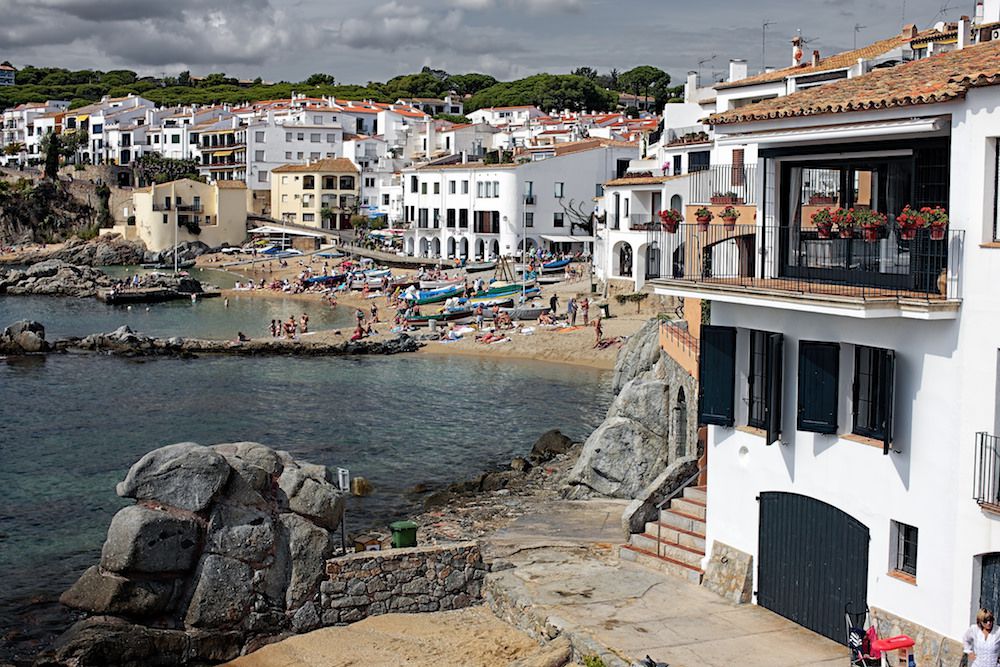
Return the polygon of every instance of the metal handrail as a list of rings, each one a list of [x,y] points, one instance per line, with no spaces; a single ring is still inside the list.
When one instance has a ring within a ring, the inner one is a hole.
[[[659,503],[656,505],[657,515],[657,557],[661,557],[661,529],[662,525],[660,519],[659,514],[664,506],[673,499],[689,485],[701,475],[700,469],[679,485]]]

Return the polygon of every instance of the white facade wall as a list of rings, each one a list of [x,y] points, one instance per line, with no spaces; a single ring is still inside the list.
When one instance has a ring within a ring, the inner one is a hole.
[[[334,110],[327,112],[305,110],[288,117],[269,117],[251,122],[247,129],[247,186],[252,190],[271,190],[271,170],[287,164],[299,164],[320,159],[344,157],[342,118],[340,113]]]

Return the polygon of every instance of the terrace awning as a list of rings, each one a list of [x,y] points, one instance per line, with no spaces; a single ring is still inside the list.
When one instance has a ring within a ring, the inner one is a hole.
[[[586,243],[593,242],[596,238],[593,236],[583,236],[561,235],[546,235],[542,234],[541,238],[550,242],[571,243]]]

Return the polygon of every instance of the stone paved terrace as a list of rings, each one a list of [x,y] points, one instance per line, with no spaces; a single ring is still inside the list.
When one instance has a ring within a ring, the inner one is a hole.
[[[847,649],[756,605],[737,606],[701,587],[617,559],[613,546],[623,542],[619,518],[624,504],[612,501],[557,502],[524,516],[488,540],[483,549],[491,556],[507,561],[513,568],[488,575],[486,587],[490,603],[502,616],[536,635],[553,634],[556,628],[568,635],[580,654],[603,653],[606,665],[624,665],[649,655],[674,667],[749,667],[821,667],[848,664]]]

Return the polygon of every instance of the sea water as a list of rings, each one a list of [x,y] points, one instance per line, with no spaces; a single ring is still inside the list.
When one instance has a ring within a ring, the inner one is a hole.
[[[72,623],[73,616],[57,604],[57,597],[89,566],[97,563],[110,519],[126,502],[116,496],[113,488],[137,459],[155,447],[186,440],[206,444],[248,439],[286,450],[304,460],[347,469],[374,482],[375,494],[349,503],[348,530],[384,525],[419,509],[422,497],[407,491],[419,482],[436,489],[525,454],[536,437],[549,428],[559,428],[575,439],[583,439],[602,419],[610,397],[609,374],[584,368],[480,358],[407,355],[390,357],[270,358],[205,357],[189,360],[162,358],[147,360],[72,354],[0,361],[0,533],[0,638],[0,660],[27,657]],[[0,297],[0,327],[24,316],[47,324],[50,338],[110,330],[128,321],[129,314],[89,300]],[[193,306],[156,307],[132,328],[156,335],[204,335],[250,326],[229,321],[238,310],[209,311],[209,301]],[[313,323],[323,319],[311,311]]]

